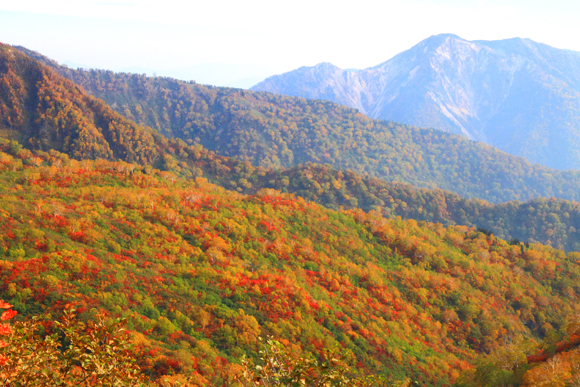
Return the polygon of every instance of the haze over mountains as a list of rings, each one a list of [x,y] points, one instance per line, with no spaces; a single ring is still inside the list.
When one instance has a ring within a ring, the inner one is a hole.
[[[185,67],[171,68],[157,68],[138,66],[125,67],[115,70],[119,72],[126,72],[140,74],[146,74],[149,76],[164,76],[186,81],[195,80],[197,83],[238,88],[248,88],[263,80],[275,71],[267,67],[254,64],[241,64],[241,65],[217,63],[203,63]],[[87,70],[93,68],[92,66],[69,61],[65,61],[61,64],[73,69],[83,68]]]
[[[271,77],[256,85],[252,89],[308,98],[331,100],[357,109],[372,118],[385,119],[423,127],[431,127],[462,134],[473,140],[485,142],[509,153],[522,156],[533,162],[560,169],[580,169],[580,52],[558,49],[526,39],[517,38],[498,41],[468,41],[454,35],[446,34],[430,37],[408,50],[377,66],[361,70],[343,70],[329,63],[322,63],[313,67],[302,67],[294,71]]]

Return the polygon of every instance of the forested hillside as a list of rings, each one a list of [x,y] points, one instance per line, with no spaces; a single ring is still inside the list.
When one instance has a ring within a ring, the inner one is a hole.
[[[237,371],[235,365],[243,354],[256,357],[259,336],[272,335],[297,352],[319,353],[322,349],[336,346],[353,352],[353,364],[363,372],[386,374],[396,378],[408,377],[421,384],[441,386],[453,382],[463,369],[470,369],[477,356],[503,346],[506,341],[524,335],[533,342],[544,337],[556,337],[580,294],[579,253],[566,253],[541,245],[514,245],[466,227],[444,227],[436,224],[383,218],[377,212],[365,213],[359,210],[337,212],[275,190],[263,190],[249,197],[208,183],[203,179],[183,180],[172,173],[125,162],[74,160],[56,151],[33,153],[3,145],[0,155],[0,252],[3,258],[0,270],[0,295],[22,315],[36,315],[49,308],[54,315],[71,303],[83,312],[97,306],[129,319],[141,357],[141,364],[152,375],[196,372],[198,384],[206,380],[221,386]]]
[[[87,95],[76,85],[60,76],[50,69],[9,46],[0,44],[0,128],[8,135],[12,134],[23,143],[32,148],[47,149],[54,148],[68,153],[75,158],[116,158],[145,163],[153,163],[159,156],[155,146],[153,132],[125,119],[113,111],[101,100]]]
[[[254,192],[259,188],[275,188],[285,192],[290,192],[309,200],[320,203],[330,208],[359,208],[367,211],[376,210],[386,217],[400,216],[404,219],[422,220],[447,225],[464,225],[486,229],[501,238],[515,243],[531,241],[544,243],[567,251],[580,251],[580,203],[552,198],[537,198],[527,202],[512,201],[499,204],[494,204],[478,199],[465,199],[456,194],[438,189],[418,189],[408,184],[388,182],[382,179],[361,176],[351,171],[344,172],[318,165],[310,164],[300,167],[296,167],[283,171],[256,171],[246,176],[251,184],[250,190],[235,182],[239,177],[217,182],[231,189],[244,187],[243,192]],[[206,176],[214,176],[210,169]]]
[[[87,71],[67,69],[33,52],[19,48],[50,65],[62,75],[80,85],[89,93],[104,100],[115,110],[130,119],[153,128],[163,135],[180,138],[191,144],[198,144],[221,155],[233,157],[268,168],[287,168],[308,162],[327,163],[340,170],[351,170],[357,173],[388,180],[409,183],[419,187],[439,188],[457,193],[465,197],[475,197],[497,203],[512,200],[524,201],[539,196],[578,200],[580,189],[580,171],[559,171],[528,163],[525,159],[509,155],[489,146],[435,130],[420,129],[391,122],[370,119],[353,109],[329,102],[288,97],[266,93],[213,87],[181,82],[167,78],[150,78],[140,75],[94,70]]]
[[[578,297],[579,255],[536,244],[512,244],[472,228],[386,218],[397,215],[446,223],[462,222],[490,228],[497,234],[549,240],[553,245],[574,249],[577,206],[571,202],[541,199],[526,204],[510,203],[494,206],[480,200],[467,200],[441,190],[416,190],[410,186],[312,164],[277,170],[253,166],[248,160],[222,157],[203,148],[198,141],[167,140],[153,129],[131,122],[50,69],[2,45],[1,136],[18,140],[34,151],[25,149],[16,141],[0,141],[0,293],[24,318],[50,311],[55,316],[73,305],[87,319],[92,308],[104,308],[114,316],[127,318],[142,371],[154,379],[164,375],[184,374],[198,385],[231,383],[240,372],[239,362],[244,353],[257,361],[260,336],[272,335],[294,353],[319,355],[325,349],[337,347],[344,353],[352,351],[351,364],[363,373],[387,375],[394,380],[410,379],[424,385],[447,385],[481,362],[480,355],[502,350],[508,340],[529,340],[519,351],[533,356],[543,345],[554,346]],[[234,105],[246,98],[239,91],[181,84],[185,91],[198,88],[206,93],[235,93]],[[332,208],[328,209],[278,190],[294,192]],[[378,210],[365,213],[358,209],[335,211],[341,206]],[[202,175],[231,190],[210,184]],[[377,129],[383,123],[368,120]]]
[[[537,199],[527,203],[511,202],[495,206],[478,199],[468,200],[441,190],[416,189],[409,185],[389,182],[348,171],[343,172],[324,166],[309,164],[282,170],[275,170],[252,166],[249,162],[218,156],[197,144],[189,145],[177,139],[168,140],[151,129],[130,121],[112,111],[101,101],[86,95],[81,89],[37,62],[31,60],[16,51],[9,53],[7,48],[4,52],[8,58],[2,80],[7,87],[3,88],[2,110],[4,126],[3,136],[19,139],[31,148],[57,149],[77,158],[106,158],[145,162],[187,178],[204,177],[227,188],[254,195],[260,188],[273,188],[292,193],[332,208],[361,208],[366,211],[377,209],[386,217],[400,216],[405,219],[423,220],[450,225],[455,224],[487,228],[497,236],[509,240],[536,241],[569,251],[580,249],[580,217],[577,204],[561,200]],[[188,90],[192,86],[169,80],[162,80]],[[21,69],[22,77],[17,76],[14,69]],[[136,77],[150,83],[155,80]],[[229,89],[233,94],[240,92]]]

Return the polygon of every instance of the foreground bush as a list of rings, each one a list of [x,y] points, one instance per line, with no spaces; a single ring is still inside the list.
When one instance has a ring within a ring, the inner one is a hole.
[[[199,385],[186,377],[168,378],[154,382],[147,380],[137,363],[128,333],[125,329],[126,319],[108,319],[103,312],[96,312],[94,321],[83,322],[78,319],[74,310],[68,309],[59,321],[44,321],[36,317],[29,321],[12,324],[5,322],[0,325],[0,334],[5,339],[0,341],[0,386],[160,386],[165,387],[176,386],[191,387]],[[367,387],[376,386],[409,387],[410,381],[388,384],[384,378],[356,375],[337,350],[324,352],[321,360],[310,357],[299,357],[292,353],[278,341],[268,340],[260,352],[263,365],[256,365],[249,359],[243,357],[241,367],[236,368],[234,386],[256,386]],[[0,301],[0,308],[7,309],[0,316],[1,321],[8,321],[16,315],[10,304]]]
[[[362,386],[366,387],[377,386],[406,387],[412,385],[408,379],[401,382],[389,383],[385,379],[372,376],[353,376],[354,372],[346,363],[344,357],[339,354],[337,350],[325,351],[321,360],[310,357],[296,357],[279,342],[271,339],[264,344],[264,349],[260,352],[262,365],[256,365],[250,360],[245,357],[242,361],[242,371],[237,381],[245,387],[277,386],[297,387],[301,386],[316,387],[341,387]]]
[[[18,322],[11,326],[4,322],[1,327],[1,333],[7,338],[0,343],[3,347],[0,351],[0,386],[145,386],[145,379],[136,363],[135,357],[131,350],[130,341],[124,327],[126,321],[122,319],[106,319],[104,313],[97,313],[94,321],[83,322],[78,320],[73,309],[65,312],[60,321],[48,322],[35,318],[31,321]],[[4,321],[12,318],[17,312],[10,309],[1,316]],[[9,309],[10,305],[2,301],[0,307]]]

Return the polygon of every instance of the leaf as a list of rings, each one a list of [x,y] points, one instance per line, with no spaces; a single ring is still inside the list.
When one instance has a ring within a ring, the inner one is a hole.
[[[0,315],[0,320],[4,321],[12,318],[18,313],[14,310],[8,310],[4,312],[3,312],[1,316]]]

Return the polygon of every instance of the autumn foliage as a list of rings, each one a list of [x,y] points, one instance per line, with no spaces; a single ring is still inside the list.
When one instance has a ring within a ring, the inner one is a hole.
[[[0,135],[22,140],[27,148],[47,150],[56,149],[78,160],[99,158],[151,165],[185,178],[203,177],[226,188],[253,195],[264,187],[291,193],[334,209],[358,208],[381,211],[383,216],[486,228],[502,239],[544,243],[568,251],[580,251],[580,212],[576,203],[563,200],[538,198],[526,203],[515,201],[494,205],[479,199],[466,199],[438,188],[420,189],[395,181],[404,181],[427,187],[438,187],[495,202],[510,199],[524,200],[540,195],[574,199],[578,190],[574,185],[578,178],[575,172],[557,172],[538,166],[530,166],[520,160],[452,136],[368,119],[335,104],[222,88],[214,88],[163,78],[148,78],[141,75],[67,69],[32,51],[3,46],[0,55],[5,70],[1,75],[4,86],[0,94]],[[85,93],[83,88],[107,101],[109,105]],[[16,155],[19,151],[13,148],[9,153]]]
[[[162,77],[148,77],[144,75],[100,70],[70,69],[23,47],[17,48],[50,67],[94,96],[102,99],[118,113],[130,120],[154,129],[164,136],[181,139],[189,145],[199,144],[211,151],[269,169],[288,168],[308,163],[328,164],[336,169],[391,181],[410,183],[417,187],[438,188],[456,193],[467,198],[475,197],[496,203],[514,200],[526,201],[536,197],[554,197],[571,200],[579,200],[580,176],[579,171],[557,171],[537,164],[533,165],[523,158],[509,155],[485,144],[437,130],[423,129],[393,122],[370,119],[356,110],[332,102],[284,96],[270,93],[209,86]]]
[[[260,348],[259,337],[272,336],[294,353],[315,358],[328,348],[339,347],[352,352],[352,365],[362,372],[433,385],[450,384],[482,354],[498,349],[513,335],[531,335],[537,342],[563,328],[565,317],[573,312],[580,272],[575,253],[568,254],[536,243],[523,248],[467,227],[383,218],[377,211],[336,211],[269,188],[248,196],[208,183],[205,179],[187,180],[169,172],[124,162],[73,160],[59,152],[31,152],[20,149],[16,156],[0,152],[0,201],[0,290],[4,298],[23,316],[64,313],[68,304],[74,306],[82,320],[92,308],[103,308],[114,317],[127,319],[141,371],[150,379],[180,378],[218,385],[233,383],[240,369],[236,366],[244,355],[257,362]]]
[[[576,203],[547,199],[493,205],[477,199],[467,200],[440,190],[420,190],[378,179],[403,180],[430,186],[444,182],[471,196],[485,186],[489,200],[498,201],[508,197],[527,198],[541,191],[575,198],[577,174],[549,174],[547,170],[522,163],[506,163],[504,156],[472,143],[466,148],[453,136],[371,120],[338,105],[125,74],[64,71],[93,93],[103,95],[118,113],[51,69],[4,44],[0,48],[0,131],[12,140],[0,140],[0,295],[6,321],[22,320],[1,328],[6,380],[25,377],[52,383],[65,377],[41,367],[49,358],[73,384],[97,382],[114,375],[110,367],[129,373],[118,379],[201,386],[264,382],[258,365],[283,378],[334,375],[339,381],[344,370],[422,385],[556,385],[574,382],[578,331],[562,337],[578,301],[580,277]],[[264,355],[260,337],[274,337],[270,350],[287,359],[291,373],[281,375],[277,365]],[[332,347],[349,354],[336,373],[317,373],[307,367],[336,370],[327,353]],[[493,166],[503,180],[493,176],[473,181],[481,165]],[[305,162],[325,162],[355,171],[339,171]],[[534,242],[541,239],[568,252]],[[428,179],[434,165],[442,171]],[[24,359],[35,367],[22,368]],[[94,308],[108,314],[94,316]],[[499,236],[524,239],[504,241]]]

